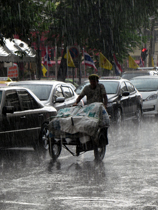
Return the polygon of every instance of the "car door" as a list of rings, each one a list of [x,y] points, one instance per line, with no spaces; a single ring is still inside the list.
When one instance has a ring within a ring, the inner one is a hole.
[[[16,90],[7,90],[4,94],[2,106],[2,110],[6,107],[14,107],[14,112],[12,113],[8,113],[2,114],[1,127],[1,131],[3,135],[2,134],[1,141],[3,137],[3,145],[8,147],[9,146],[18,146],[19,136],[22,137],[23,137],[23,130],[25,122],[22,120],[23,116],[21,109],[20,103]],[[21,129],[22,127],[22,131]]]
[[[76,98],[74,93],[71,87],[67,86],[63,86],[62,84],[62,88],[65,98],[65,106],[67,107],[71,106],[76,102]]]
[[[20,100],[21,106],[22,111],[23,115],[21,115],[21,122],[24,128],[25,132],[26,145],[32,145],[34,141],[38,139],[42,124],[43,123],[45,118],[44,115],[44,111],[41,106],[33,97],[27,90],[18,90],[18,95]]]
[[[123,94],[128,91],[127,87],[124,81],[122,81],[120,85],[120,89],[119,92],[120,90],[121,100],[120,98],[121,107],[123,111],[123,117],[126,118],[129,116],[129,96],[128,95],[126,96]]]
[[[129,97],[129,114],[132,118],[133,115],[134,117],[137,110],[137,104],[136,93],[135,88],[130,82],[126,81],[125,83],[126,83],[128,91],[130,92]]]

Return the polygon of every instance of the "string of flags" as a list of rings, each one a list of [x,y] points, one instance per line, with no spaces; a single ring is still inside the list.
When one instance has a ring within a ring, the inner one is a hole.
[[[108,70],[112,70],[113,66],[114,67],[115,73],[116,75],[120,75],[123,71],[121,66],[118,61],[115,54],[113,54],[113,63],[111,63],[100,51],[99,56],[99,60],[98,58],[99,63],[99,67]],[[45,55],[43,59],[42,69],[43,76],[46,77],[47,70],[48,66],[51,66],[51,61],[48,52],[47,48],[46,51]],[[91,57],[87,52],[83,52],[84,60],[84,65],[87,66],[92,67],[97,73],[98,71],[98,70],[95,64],[95,63]],[[144,63],[140,57],[140,60],[139,65],[137,64],[133,58],[132,58],[129,54],[128,59],[129,68],[136,69],[140,67],[140,66],[144,67]],[[67,66],[70,67],[76,68],[75,64],[70,52],[67,47],[67,52],[65,53],[64,58],[67,59]],[[152,56],[151,61],[153,68],[154,66],[154,60]],[[47,67],[47,68],[45,67],[46,65]]]

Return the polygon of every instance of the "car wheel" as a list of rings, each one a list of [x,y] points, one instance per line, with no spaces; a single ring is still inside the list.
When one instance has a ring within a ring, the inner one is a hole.
[[[55,141],[53,138],[49,140],[49,153],[52,159],[55,160],[58,158],[61,152],[62,147],[61,142],[62,141],[57,141],[59,142]]]
[[[120,108],[119,107],[115,113],[115,120],[117,127],[120,127],[122,123],[122,112]]]
[[[47,150],[48,150],[49,146],[49,140],[48,142],[49,138],[49,135],[48,124],[46,123],[42,126],[39,139],[39,143],[40,149]]]
[[[102,131],[102,133],[101,131],[98,137],[98,143],[95,143],[94,141],[94,152],[95,160],[99,161],[103,160],[104,157],[106,152],[106,143],[105,143],[106,141],[105,136],[105,132]]]

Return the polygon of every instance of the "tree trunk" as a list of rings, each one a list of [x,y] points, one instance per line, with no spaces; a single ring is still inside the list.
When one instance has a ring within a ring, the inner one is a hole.
[[[60,65],[58,72],[57,80],[60,81],[66,82],[65,81],[65,80],[67,73],[67,60],[66,59],[62,57]]]

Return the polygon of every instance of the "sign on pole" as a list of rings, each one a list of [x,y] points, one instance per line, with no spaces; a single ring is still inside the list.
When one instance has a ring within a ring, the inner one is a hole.
[[[18,68],[17,64],[15,64],[12,66],[7,68],[7,77],[12,78],[18,78]]]

